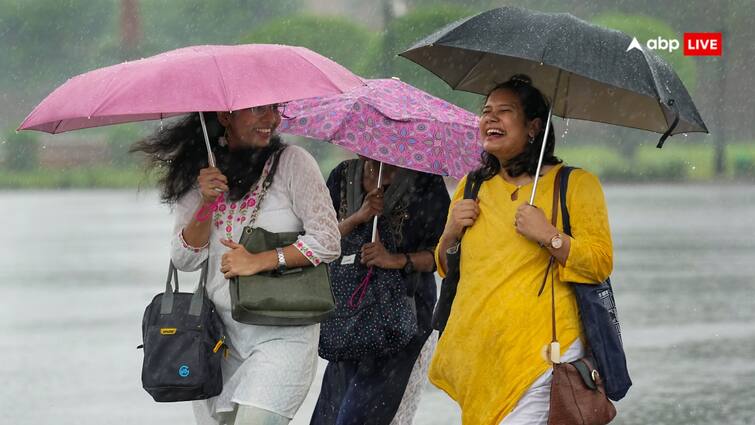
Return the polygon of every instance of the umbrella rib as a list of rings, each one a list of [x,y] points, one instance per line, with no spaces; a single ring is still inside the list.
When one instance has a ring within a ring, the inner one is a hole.
[[[467,79],[482,61],[487,57],[489,53],[472,50],[471,51],[478,53],[479,57],[477,61],[452,87],[455,89],[465,81],[468,80]]]
[[[341,91],[340,87],[336,86],[331,80],[328,75],[324,72],[316,65],[305,56],[299,53],[299,51],[296,51],[297,56],[298,55],[304,60],[312,65],[312,67],[316,69],[318,73],[319,73],[337,89]],[[361,85],[366,85],[363,80]]]
[[[226,110],[227,109],[229,112],[232,111],[233,105],[228,103],[232,103],[229,99],[230,99],[226,84],[224,80],[223,74],[220,66],[215,55],[211,54],[210,55],[215,65],[218,72],[219,79],[225,95],[225,100],[228,102]]]
[[[333,140],[335,139],[335,135],[339,133],[344,127],[346,122],[346,118],[339,123],[338,127],[336,127],[331,136],[330,139]],[[356,99],[350,104],[349,109],[344,115],[344,117],[349,117],[352,113],[354,108],[358,101],[358,97],[357,99]]]
[[[100,94],[109,92],[109,89],[116,77],[122,73],[124,67],[117,68],[117,71],[113,73],[111,77],[108,81],[104,86],[104,89],[100,93]],[[104,103],[104,99],[99,102],[95,108],[88,113],[88,118],[90,118],[96,114],[102,107]]]

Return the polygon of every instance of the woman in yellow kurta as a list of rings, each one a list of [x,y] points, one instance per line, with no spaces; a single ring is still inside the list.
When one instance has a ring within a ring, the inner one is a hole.
[[[557,329],[563,362],[575,360],[584,354],[584,344],[576,299],[567,282],[591,283],[603,281],[612,271],[612,246],[603,192],[597,178],[585,171],[575,170],[570,177],[567,201],[571,219],[572,237],[563,234],[560,213],[556,227],[551,225],[551,210],[555,176],[562,162],[553,155],[555,139],[551,128],[534,204],[540,208],[528,205],[549,106],[547,101],[526,76],[519,75],[495,88],[488,96],[480,120],[484,165],[461,181],[453,198],[446,227],[436,253],[441,276],[446,269],[446,249],[451,249],[461,240],[462,253],[458,288],[447,324],[430,366],[430,380],[461,405],[463,425],[543,424],[547,422],[551,367],[542,352],[551,342],[551,299],[548,289],[538,296],[550,255],[557,260],[557,271],[552,274],[555,287]],[[477,201],[461,199],[465,182],[475,174],[483,180]]]

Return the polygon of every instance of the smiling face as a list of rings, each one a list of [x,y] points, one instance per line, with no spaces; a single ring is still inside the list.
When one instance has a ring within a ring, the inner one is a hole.
[[[261,148],[267,146],[270,142],[271,136],[280,123],[281,117],[277,105],[267,105],[234,111],[233,113],[225,112],[219,112],[218,117],[220,122],[226,129],[226,133],[228,145],[231,150],[246,148]]]
[[[479,125],[484,150],[495,157],[503,164],[523,152],[529,140],[539,133],[540,119],[527,120],[524,109],[516,93],[505,88],[496,90],[490,93],[482,110]]]

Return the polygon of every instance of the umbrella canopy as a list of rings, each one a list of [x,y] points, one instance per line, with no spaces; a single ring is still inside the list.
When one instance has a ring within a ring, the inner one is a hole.
[[[339,93],[363,84],[362,79],[335,62],[306,48],[281,45],[252,44],[229,46],[193,46],[170,51],[147,58],[94,70],[70,79],[45,98],[22,123],[18,130],[36,130],[53,133],[128,122],[157,119],[199,111],[231,111],[261,105],[271,104],[309,97]]]
[[[353,152],[378,161],[414,170],[459,178],[480,165],[482,149],[479,137],[478,117],[472,113],[396,79],[366,80],[366,85],[338,95],[293,101],[286,104],[284,116],[278,131],[322,140],[326,140]]]
[[[670,66],[656,54],[641,47],[628,50],[633,38],[623,33],[591,24],[565,13],[542,13],[515,7],[500,7],[453,23],[420,41],[400,55],[426,68],[444,80],[453,88],[485,95],[494,87],[516,74],[527,74],[544,94],[551,97],[554,114],[561,117],[594,121],[664,133],[659,148],[668,135],[690,132],[708,132],[706,127],[684,85]]]

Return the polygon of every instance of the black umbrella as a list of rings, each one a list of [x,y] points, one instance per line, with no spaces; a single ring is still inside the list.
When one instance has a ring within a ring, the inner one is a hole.
[[[565,13],[543,13],[515,7],[500,7],[453,23],[420,41],[400,55],[415,62],[437,75],[453,88],[485,95],[495,86],[516,74],[528,74],[534,85],[551,98],[551,113],[561,117],[600,122],[663,133],[658,145],[659,149],[671,134],[708,131],[685,87],[670,65],[655,53],[642,47],[629,49],[633,39],[624,33],[591,24]]]

